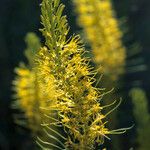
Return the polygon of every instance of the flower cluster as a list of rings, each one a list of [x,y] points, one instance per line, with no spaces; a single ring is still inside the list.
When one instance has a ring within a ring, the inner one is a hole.
[[[92,86],[95,81],[94,77],[95,73],[89,65],[89,60],[83,57],[84,51],[84,47],[81,41],[79,36],[73,36],[67,39],[69,29],[67,21],[65,16],[61,15],[65,5],[59,4],[59,0],[43,0],[42,5],[42,15],[41,17],[42,21],[43,29],[41,29],[46,41],[45,46],[41,48],[37,56],[36,61],[38,68],[39,75],[45,84],[44,83],[45,88],[49,88],[51,80],[48,77],[52,77],[55,85],[55,89],[57,94],[56,104],[48,109],[52,111],[57,111],[58,115],[57,118],[54,118],[55,122],[52,123],[57,126],[62,125],[64,128],[67,135],[67,139],[65,147],[66,148],[77,150],[83,150],[94,149],[95,143],[102,144],[104,138],[108,134],[115,133],[115,131],[109,131],[105,126],[104,117],[105,119],[107,115],[102,114],[102,108],[100,101],[102,99],[102,95],[99,89]],[[39,141],[48,146],[48,142]],[[118,130],[118,134],[121,132],[125,130]]]
[[[44,111],[39,108],[51,105],[49,101],[47,100],[51,99],[55,100],[55,98],[57,94],[55,94],[55,90],[53,86],[53,79],[50,79],[49,82],[50,84],[49,89],[45,89],[44,86],[45,83],[41,81],[39,76],[38,73],[37,67],[34,61],[34,59],[40,47],[40,41],[38,37],[33,33],[28,33],[25,40],[27,44],[27,49],[25,50],[25,54],[27,59],[29,63],[28,65],[22,64],[14,70],[17,75],[14,81],[13,82],[13,88],[15,92],[14,96],[16,100],[15,99],[13,106],[14,104],[16,108],[20,108],[25,114],[25,118],[27,118],[27,123],[23,120],[32,131],[35,135],[34,136],[41,130],[41,125],[42,121],[41,118],[41,114]]]
[[[118,75],[122,73],[124,69],[123,68],[125,61],[126,54],[125,53],[125,49],[123,46],[121,41],[122,35],[121,31],[119,29],[118,23],[116,19],[115,14],[112,8],[112,6],[110,0],[73,0],[75,4],[77,13],[78,13],[78,23],[84,30],[85,36],[90,44],[94,55],[94,60],[98,67],[99,67],[101,72],[110,77],[114,80],[118,77]]]
[[[41,17],[43,28],[41,31],[45,39],[45,45],[35,50],[35,44],[28,44],[29,47],[26,52],[26,55],[29,61],[29,67],[21,67],[16,70],[17,76],[14,82],[14,88],[16,92],[17,103],[24,110],[27,117],[33,128],[42,124],[44,127],[45,134],[49,139],[42,137],[38,137],[37,143],[44,149],[62,149],[85,150],[93,150],[95,147],[95,143],[102,144],[107,134],[121,133],[126,131],[126,129],[122,129],[110,131],[107,128],[105,119],[113,110],[104,115],[102,111],[105,107],[100,104],[103,96],[100,89],[93,86],[95,79],[94,77],[96,73],[89,65],[89,59],[83,57],[85,50],[80,37],[75,35],[68,37],[69,28],[66,16],[62,16],[64,5],[60,4],[60,0],[43,0],[41,6],[42,13]],[[61,127],[65,133],[65,137],[60,133],[58,127]],[[65,145],[60,139],[65,140]]]

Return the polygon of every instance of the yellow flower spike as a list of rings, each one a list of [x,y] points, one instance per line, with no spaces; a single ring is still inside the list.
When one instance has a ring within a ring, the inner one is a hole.
[[[124,71],[125,57],[126,59],[125,49],[121,41],[122,35],[122,34],[119,28],[119,25],[115,16],[115,12],[113,10],[110,0],[73,0],[74,3],[76,7],[76,10],[78,14],[78,24],[83,28],[85,36],[90,44],[94,55],[94,60],[97,65],[98,68],[100,68],[100,73],[103,73],[109,77],[113,80],[116,80],[120,74],[122,74]]]
[[[24,116],[20,117],[23,119],[17,118],[17,122],[23,122],[27,127],[31,129],[33,137],[34,136],[35,137],[40,134],[40,135],[44,133],[41,129],[42,118],[41,117],[41,113],[49,113],[51,112],[50,108],[49,111],[45,111],[44,109],[40,109],[46,107],[55,105],[55,101],[57,97],[57,93],[56,93],[54,84],[55,78],[54,80],[53,76],[48,76],[47,81],[48,79],[48,83],[46,80],[44,81],[40,78],[38,74],[38,70],[36,65],[34,59],[41,45],[38,37],[33,33],[28,33],[25,39],[25,40],[27,44],[27,49],[25,50],[25,54],[29,63],[27,67],[23,64],[19,65],[21,66],[15,69],[16,74],[16,78],[13,82],[13,88],[15,92],[15,96],[14,94],[15,100],[13,104],[18,110],[18,108],[24,112]],[[45,88],[44,84],[48,84],[49,88]],[[51,113],[51,117],[55,117],[55,115]],[[45,117],[44,121],[48,120]],[[26,120],[24,119],[22,118],[26,118]]]
[[[40,79],[44,83],[45,90],[49,91],[49,87],[52,83],[49,77],[53,77],[53,81],[57,96],[55,100],[56,104],[44,109],[51,110],[54,108],[58,115],[58,119],[57,119],[64,128],[67,136],[68,137],[65,144],[65,149],[84,150],[93,150],[95,146],[95,140],[98,139],[99,144],[103,144],[103,140],[110,131],[105,127],[105,123],[103,123],[103,119],[107,116],[103,115],[101,111],[103,108],[99,102],[99,100],[102,96],[100,90],[100,89],[93,87],[95,73],[88,64],[89,60],[87,58],[83,58],[84,48],[79,36],[73,36],[67,39],[69,30],[68,24],[65,16],[61,16],[65,5],[60,4],[60,0],[43,0],[41,7],[42,13],[41,17],[43,28],[41,30],[45,38],[45,46],[41,48],[36,58],[36,62],[38,73]],[[44,146],[47,150],[48,145],[52,145],[51,141],[50,143],[42,141],[44,140],[39,140],[38,143],[44,150]]]
[[[16,69],[17,78],[16,76],[16,78],[13,82],[14,87],[13,87],[16,93],[15,94],[15,98],[18,99],[14,102],[18,105],[15,107],[21,108],[25,113],[26,118],[27,116],[28,124],[29,128],[33,130],[34,133],[36,133],[39,128],[40,124],[40,116],[34,114],[38,112],[38,108],[36,108],[37,103],[36,99],[38,96],[38,94],[36,92],[37,88],[35,83],[36,81],[35,73],[27,68],[25,67],[20,67]],[[36,98],[35,96],[36,94]]]

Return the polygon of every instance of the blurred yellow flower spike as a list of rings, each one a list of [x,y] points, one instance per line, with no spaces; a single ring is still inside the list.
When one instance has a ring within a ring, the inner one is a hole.
[[[100,71],[100,73],[103,73],[108,76],[113,80],[116,80],[120,74],[122,74],[124,71],[125,60],[126,56],[125,49],[121,41],[122,37],[122,34],[119,28],[119,25],[116,18],[115,13],[113,10],[110,0],[73,0],[76,7],[76,10],[78,14],[78,24],[83,28],[85,36],[90,44],[92,51],[94,55],[93,59]]]
[[[42,122],[41,113],[45,113],[44,109],[40,109],[51,106],[50,107],[55,103],[57,95],[54,85],[54,78],[51,76],[48,77],[49,83],[48,81],[49,86],[45,88],[45,84],[47,84],[40,78],[37,67],[35,63],[35,57],[41,46],[39,38],[33,33],[28,33],[26,37],[27,50],[26,48],[25,53],[25,54],[29,63],[28,65],[22,64],[18,67],[15,69],[16,77],[14,81],[13,82],[13,89],[15,92],[14,96],[16,100],[15,100],[13,104],[16,108],[20,108],[25,114],[25,116],[21,118],[27,118],[27,122],[24,120],[22,120],[23,123],[32,130],[34,138],[37,134],[42,132],[41,127]],[[18,119],[17,121],[21,121],[21,120]]]

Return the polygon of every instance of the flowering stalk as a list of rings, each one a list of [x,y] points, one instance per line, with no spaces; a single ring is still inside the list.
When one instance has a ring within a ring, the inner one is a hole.
[[[38,131],[39,128],[40,116],[35,114],[39,113],[37,105],[38,105],[39,96],[37,91],[38,91],[37,77],[35,73],[32,69],[33,65],[33,58],[36,52],[40,47],[40,41],[38,37],[33,33],[28,33],[25,39],[27,46],[27,50],[26,48],[25,54],[27,58],[29,63],[27,67],[23,62],[20,66],[15,69],[15,71],[17,75],[14,81],[13,82],[13,88],[15,92],[15,94],[14,96],[16,100],[13,104],[17,108],[19,108],[25,112],[25,117],[26,117],[28,121],[27,126],[29,126],[29,128],[33,130],[34,133]],[[21,119],[17,120],[20,121],[20,120]]]
[[[136,120],[137,126],[137,140],[138,146],[139,144],[138,150],[145,150],[149,149],[150,145],[149,140],[150,129],[149,125],[150,121],[150,116],[148,110],[148,103],[147,98],[145,93],[142,89],[138,88],[133,88],[132,90],[131,88],[130,95],[132,99],[132,101],[134,105],[134,111],[133,109],[134,116]]]
[[[48,82],[52,84],[51,85],[48,89],[52,92],[47,92],[44,88],[44,83],[42,83],[39,76],[38,77],[38,72],[37,67],[34,61],[34,59],[38,51],[41,46],[39,38],[33,33],[28,33],[25,39],[27,45],[27,49],[25,50],[25,54],[28,61],[28,66],[22,63],[19,68],[18,66],[15,70],[15,71],[17,75],[14,81],[13,82],[13,88],[15,92],[14,96],[16,100],[14,101],[13,106],[18,109],[18,108],[22,110],[25,114],[25,116],[21,116],[21,118],[26,118],[27,122],[18,118],[17,121],[23,121],[23,123],[25,123],[27,127],[29,127],[32,131],[33,136],[35,137],[43,132],[42,130],[41,132],[41,125],[42,121],[41,114],[43,111],[39,108],[42,107],[49,106],[49,104],[48,100],[51,99],[55,100],[55,96],[58,94],[53,95],[55,92],[55,90],[52,85],[53,85],[53,79],[52,79]]]
[[[63,126],[65,132],[67,136],[65,144],[63,148],[57,147],[59,149],[89,150],[94,149],[96,141],[99,144],[103,144],[104,137],[108,134],[112,134],[125,132],[127,129],[122,129],[110,131],[105,126],[106,122],[104,120],[109,113],[105,114],[107,115],[102,114],[103,107],[101,106],[100,101],[102,99],[102,95],[99,89],[92,86],[95,81],[94,76],[96,72],[88,65],[89,61],[87,58],[83,58],[84,51],[84,47],[81,41],[79,36],[72,35],[74,36],[68,38],[69,27],[65,16],[61,16],[65,5],[60,4],[60,0],[43,0],[41,7],[42,13],[41,18],[43,27],[45,27],[41,30],[45,39],[45,46],[41,48],[37,56],[36,60],[38,68],[38,74],[41,80],[44,84],[45,88],[49,89],[51,85],[51,81],[50,77],[53,79],[54,85],[57,95],[57,97],[55,101],[55,105],[51,105],[49,108],[45,107],[44,110],[49,110],[58,114],[58,119],[54,118],[55,121],[52,123],[58,126]],[[50,142],[45,142],[39,138],[38,144],[43,148],[48,148],[48,146],[53,144]],[[49,129],[51,122],[48,124],[42,124]],[[52,118],[50,114],[48,115]],[[52,99],[49,100],[52,101]]]
[[[76,10],[78,14],[78,24],[83,28],[85,36],[90,44],[91,47],[94,55],[94,60],[100,70],[101,73],[103,73],[108,76],[113,80],[116,80],[121,73],[123,73],[124,69],[125,59],[126,55],[125,53],[125,49],[123,46],[121,41],[122,35],[121,31],[119,30],[119,26],[115,16],[115,12],[113,10],[110,0],[73,0],[76,7]]]

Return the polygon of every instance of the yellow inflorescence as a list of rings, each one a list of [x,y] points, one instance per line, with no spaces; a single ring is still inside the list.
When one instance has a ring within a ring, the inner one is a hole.
[[[55,88],[57,95],[56,104],[49,109],[53,111],[57,110],[58,114],[58,118],[56,119],[55,125],[62,125],[65,129],[68,138],[65,147],[66,148],[77,150],[89,150],[94,148],[96,142],[102,145],[104,137],[106,137],[106,134],[115,133],[115,131],[112,132],[107,129],[103,120],[106,116],[101,113],[103,108],[99,102],[102,97],[99,89],[92,86],[93,82],[95,82],[94,76],[95,72],[94,73],[88,64],[90,62],[85,58],[83,58],[84,49],[81,41],[79,36],[72,36],[68,41],[67,37],[69,29],[67,21],[65,16],[61,15],[65,5],[59,4],[59,0],[43,0],[42,5],[42,16],[41,16],[43,28],[41,30],[44,36],[46,41],[45,46],[41,48],[37,56],[36,60],[38,68],[39,75],[45,84],[45,88],[49,88],[51,85],[49,77],[53,77]],[[41,143],[46,144],[45,141]]]
[[[90,149],[94,146],[95,141],[102,144],[104,135],[109,133],[102,122],[105,116],[100,113],[102,109],[100,105],[97,100],[101,97],[98,90],[92,86],[93,78],[88,76],[91,74],[89,68],[86,64],[86,59],[81,58],[82,49],[79,48],[76,42],[76,38],[75,38],[63,47],[66,47],[62,50],[60,52],[61,65],[60,66],[53,63],[54,59],[53,56],[55,52],[50,52],[48,61],[47,56],[49,56],[44,54],[49,51],[46,47],[42,48],[39,55],[39,62],[40,76],[44,79],[42,80],[48,81],[46,85],[49,89],[49,83],[48,76],[54,75],[55,79],[55,82],[58,95],[57,104],[55,107],[60,113],[60,118],[61,118],[59,123],[63,124],[63,126],[69,129],[69,134],[73,139],[68,141],[67,145],[71,145],[71,148],[79,150]],[[78,144],[74,143],[75,140],[78,140],[80,142]],[[42,58],[41,56],[42,53]]]
[[[49,77],[48,88],[45,88],[45,84],[48,84],[44,82],[43,82],[38,75],[38,73],[35,68],[31,70],[26,67],[20,67],[16,68],[16,74],[17,74],[16,78],[13,82],[15,92],[16,92],[15,96],[17,107],[18,108],[19,108],[25,112],[25,116],[27,119],[28,124],[27,125],[31,130],[32,128],[33,133],[36,134],[41,131],[41,126],[42,122],[41,113],[45,113],[45,111],[41,109],[46,107],[48,108],[55,104],[56,99],[57,95],[56,91],[54,87],[53,78]],[[50,111],[47,112],[50,113]]]
[[[125,61],[126,54],[125,53],[125,49],[123,46],[121,41],[122,35],[121,31],[119,29],[117,20],[111,4],[111,1],[109,0],[74,0],[75,6],[76,4],[76,9],[79,16],[78,20],[78,24],[84,29],[85,36],[89,42],[91,46],[94,56],[94,60],[96,64],[100,67],[101,72],[107,75],[113,79],[117,79],[118,75],[122,73],[124,69],[123,68]]]
[[[14,87],[15,92],[16,92],[15,96],[17,100],[18,107],[22,109],[25,113],[25,114],[28,119],[30,129],[31,128],[35,131],[37,131],[37,127],[36,123],[39,123],[40,117],[41,116],[37,115],[34,114],[38,112],[38,114],[39,114],[38,109],[36,106],[38,105],[38,103],[37,99],[39,99],[38,96],[36,84],[35,85],[36,80],[35,73],[24,67],[19,67],[21,68],[17,68],[16,71],[17,76],[15,80],[13,81]]]
[[[60,4],[60,0],[43,0],[41,6],[42,15],[41,16],[42,24],[44,28],[40,30],[45,38],[45,45],[34,52],[33,48],[37,46],[33,43],[29,44],[26,55],[29,60],[29,68],[21,67],[16,70],[17,76],[14,82],[14,88],[16,92],[17,103],[24,111],[29,121],[31,128],[39,130],[39,125],[43,125],[45,133],[49,136],[49,141],[47,142],[38,137],[37,143],[44,149],[62,149],[84,150],[93,150],[95,147],[95,143],[102,144],[107,134],[112,134],[125,132],[126,129],[122,129],[110,131],[105,126],[106,122],[104,120],[111,111],[105,115],[102,112],[103,108],[100,102],[102,95],[99,88],[93,87],[95,73],[89,65],[89,61],[87,58],[83,58],[84,48],[79,36],[73,36],[68,38],[69,27],[65,16],[61,16],[65,5]],[[58,131],[56,127],[61,127],[63,128],[68,138],[63,137]],[[65,145],[59,140],[58,136],[66,140]],[[51,133],[46,131],[45,129],[49,129]],[[43,116],[48,117],[45,121]],[[64,148],[61,148],[60,145]]]
[[[28,66],[23,64],[18,67],[15,69],[16,77],[14,81],[13,82],[13,88],[15,92],[15,100],[14,104],[17,109],[20,109],[24,111],[25,115],[23,118],[25,117],[27,119],[27,123],[24,119],[23,122],[27,124],[27,126],[31,129],[34,134],[35,137],[39,131],[40,133],[41,131],[41,125],[42,121],[41,114],[42,113],[46,112],[40,108],[52,106],[51,105],[56,100],[57,94],[55,91],[55,89],[53,81],[54,81],[52,77],[50,76],[48,77],[49,81],[49,88],[45,88],[45,84],[47,84],[40,78],[36,64],[35,65],[35,60],[34,60],[37,53],[40,48],[40,41],[38,37],[33,33],[28,33],[26,37],[27,50],[26,48],[25,53],[25,54],[28,61]],[[20,121],[22,120],[17,120]]]

